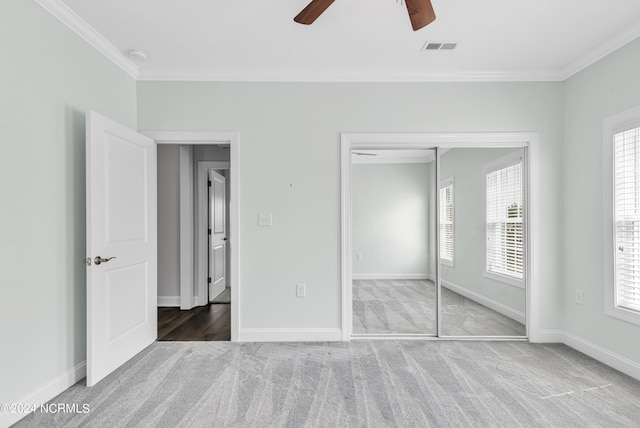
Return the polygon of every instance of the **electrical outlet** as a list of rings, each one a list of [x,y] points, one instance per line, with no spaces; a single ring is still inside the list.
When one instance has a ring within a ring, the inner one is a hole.
[[[584,291],[580,289],[575,289],[575,297],[576,303],[581,305],[584,304]]]
[[[363,257],[361,253],[357,253],[356,256],[356,260],[359,261],[363,260]]]
[[[304,284],[296,284],[296,297],[300,298],[304,298],[306,295],[306,285]]]

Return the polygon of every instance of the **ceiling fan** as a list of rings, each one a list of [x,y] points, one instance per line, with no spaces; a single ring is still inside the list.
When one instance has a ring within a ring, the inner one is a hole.
[[[430,0],[404,0],[406,4],[411,23],[414,31],[421,29],[435,20],[436,16]],[[312,0],[294,19],[295,22],[302,24],[309,25],[313,23],[335,0]]]

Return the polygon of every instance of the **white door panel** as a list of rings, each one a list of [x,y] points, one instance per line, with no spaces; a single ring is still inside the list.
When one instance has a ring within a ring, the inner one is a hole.
[[[226,245],[227,241],[226,232],[226,180],[224,176],[212,170],[209,173],[209,212],[210,231],[209,246],[209,275],[210,279],[209,288],[209,301],[214,299],[226,288]]]
[[[87,254],[91,260],[91,265],[87,266],[87,385],[92,386],[154,341],[157,336],[157,275],[156,146],[154,141],[94,112],[89,112],[87,119]],[[95,263],[95,257],[114,258],[100,264]]]

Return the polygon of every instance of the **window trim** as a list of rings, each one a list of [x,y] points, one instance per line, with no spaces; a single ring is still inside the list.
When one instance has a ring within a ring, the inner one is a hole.
[[[440,264],[450,267],[455,267],[455,195],[454,177],[449,177],[440,181],[440,184],[438,192],[438,198],[440,198],[440,193],[445,187],[451,186],[451,197],[453,210],[452,227],[452,256],[451,260],[443,258],[444,257],[440,256]],[[438,219],[440,219],[440,212],[438,212]],[[441,239],[437,242],[441,245]],[[440,233],[440,229],[438,227],[438,233]],[[438,226],[440,223],[438,220]],[[440,250],[438,253],[441,254]]]
[[[484,238],[483,242],[484,268],[483,276],[487,278],[519,288],[525,288],[527,271],[527,257],[526,253],[527,249],[526,234],[527,197],[526,191],[527,187],[526,180],[526,164],[524,156],[524,152],[520,150],[488,162],[483,165],[483,186],[482,184],[484,205],[483,216],[483,220]],[[489,173],[518,164],[522,163],[522,173],[523,193],[522,195],[524,207],[523,216],[523,248],[524,252],[523,257],[523,278],[519,279],[514,277],[494,272],[490,272],[487,267],[487,199],[486,178]]]
[[[608,117],[603,120],[602,156],[603,162],[602,166],[603,202],[603,252],[604,256],[603,267],[603,273],[604,313],[609,316],[635,324],[640,325],[640,312],[617,306],[616,302],[615,271],[615,242],[614,191],[614,148],[613,139],[615,134],[634,128],[640,127],[640,107],[636,107]]]

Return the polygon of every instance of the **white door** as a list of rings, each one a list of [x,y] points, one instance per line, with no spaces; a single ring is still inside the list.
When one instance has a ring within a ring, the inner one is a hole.
[[[226,288],[226,245],[227,241],[226,230],[226,181],[224,176],[210,169],[208,177],[209,177],[209,301],[213,300]]]
[[[87,224],[87,362],[87,386],[92,386],[155,341],[157,334],[157,206],[156,146],[154,141],[92,111],[87,116],[86,166]]]

